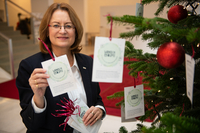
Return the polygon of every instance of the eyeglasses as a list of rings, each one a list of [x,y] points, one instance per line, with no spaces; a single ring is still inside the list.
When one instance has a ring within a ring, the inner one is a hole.
[[[71,24],[69,24],[62,26],[57,24],[53,24],[55,25],[48,25],[48,26],[53,28],[54,29],[58,30],[62,28],[63,27],[64,27],[64,29],[70,30],[75,28],[75,26]]]

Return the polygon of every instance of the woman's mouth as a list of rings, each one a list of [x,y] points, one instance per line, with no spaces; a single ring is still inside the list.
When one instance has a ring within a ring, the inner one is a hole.
[[[59,39],[64,40],[68,39],[68,37],[56,37]]]

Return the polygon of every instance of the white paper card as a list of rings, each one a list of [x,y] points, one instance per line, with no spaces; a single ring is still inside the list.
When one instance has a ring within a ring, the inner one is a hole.
[[[125,105],[123,104],[121,104],[121,122],[134,122],[138,120],[134,118],[126,119],[125,118]]]
[[[125,105],[125,119],[128,119],[144,115],[145,114],[144,111],[144,100],[143,89],[143,85],[138,85],[138,87],[137,85],[135,89],[132,85],[132,87],[125,87],[124,89]]]
[[[48,83],[52,93],[53,97],[63,94],[72,90],[77,89],[77,87],[75,83],[75,80],[72,73],[68,60],[66,55],[62,55],[64,56],[56,57],[54,62],[52,59],[42,62],[42,67],[48,71],[46,73],[50,75],[50,78],[47,79]]]
[[[193,102],[193,89],[194,75],[195,65],[195,61],[190,55],[186,54],[185,55],[186,69],[186,83],[187,91],[187,95],[191,102],[192,104]]]
[[[85,126],[82,120],[83,117],[87,110],[89,109],[87,105],[80,99],[79,99],[75,101],[75,106],[79,105],[81,109],[80,113],[80,117],[79,115],[71,115],[70,120],[69,118],[68,124],[75,129],[81,132],[82,133],[98,133],[99,130],[102,123],[101,119],[100,121],[99,119],[94,125],[90,126],[91,125]],[[73,112],[74,114],[78,113],[78,110],[76,110]]]
[[[113,38],[110,42],[109,38],[105,37],[96,37],[95,40],[94,59],[93,66],[92,81],[97,82],[104,82],[121,83],[122,81],[123,69],[124,53],[125,43],[125,39]]]

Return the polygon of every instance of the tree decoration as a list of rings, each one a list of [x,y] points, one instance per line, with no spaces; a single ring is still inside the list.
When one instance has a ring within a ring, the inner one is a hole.
[[[168,12],[168,19],[170,22],[175,24],[179,22],[178,21],[182,20],[183,19],[187,18],[188,14],[186,8],[185,10],[184,6],[180,5],[176,5],[172,7],[171,7],[169,11]]]
[[[157,60],[160,65],[168,69],[174,68],[177,67],[182,64],[185,58],[185,52],[182,46],[175,42],[169,42],[162,44],[159,48],[157,52]]]
[[[152,18],[146,18],[139,16],[125,15],[121,17],[117,16],[112,16],[113,21],[118,24],[134,26],[134,30],[119,34],[121,38],[130,39],[140,37],[144,41],[148,41],[147,46],[153,49],[159,49],[158,54],[145,53],[140,49],[135,49],[133,45],[130,41],[126,41],[125,56],[131,60],[125,62],[125,64],[129,70],[129,75],[136,77],[139,70],[143,72],[139,75],[143,78],[142,80],[144,85],[150,88],[150,90],[144,89],[144,95],[145,104],[149,110],[145,110],[145,115],[138,118],[142,122],[148,118],[154,120],[151,124],[152,126],[147,130],[140,125],[136,130],[130,132],[138,133],[145,132],[154,133],[179,132],[183,133],[184,132],[200,133],[199,123],[200,117],[200,77],[198,73],[200,73],[200,63],[199,61],[200,57],[199,46],[195,47],[200,41],[200,15],[195,12],[195,10],[200,2],[200,0],[142,0],[142,4],[144,5],[156,2],[160,4],[155,14],[157,16],[164,11],[164,8],[168,8],[173,6],[178,4],[187,7],[188,15],[184,20],[181,19],[177,21],[178,24],[171,23],[168,19],[158,17]],[[183,64],[185,52],[195,59],[195,74],[193,85],[194,86],[193,93],[193,105],[191,109],[191,103],[186,94],[186,70]],[[167,68],[159,66],[159,57],[165,63],[177,59],[176,64]],[[165,44],[165,43],[172,47],[168,49],[164,47],[161,51],[161,44]],[[154,118],[155,111],[156,111],[162,114],[159,118]],[[167,60],[161,57],[165,55],[168,56],[174,55]],[[119,97],[119,92],[112,95],[114,99]],[[122,130],[121,128],[120,133],[126,133],[131,131]],[[176,53],[172,50],[173,46],[177,49]],[[171,15],[169,11],[169,17],[173,17],[174,11]],[[171,38],[176,42],[168,42]],[[170,53],[164,53],[164,51],[173,51]],[[107,17],[109,22],[111,17]],[[180,63],[182,67],[177,67]],[[172,114],[167,115],[168,111]],[[176,18],[183,15],[177,15]],[[160,49],[162,54],[159,55]],[[192,13],[190,13],[191,7],[192,9]],[[184,47],[180,46],[184,43]],[[176,68],[177,69],[167,69],[170,68]],[[121,96],[124,92],[120,92]],[[121,104],[124,102],[122,98]]]

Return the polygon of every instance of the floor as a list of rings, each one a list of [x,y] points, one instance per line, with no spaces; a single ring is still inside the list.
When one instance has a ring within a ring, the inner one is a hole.
[[[6,98],[0,97],[0,133],[25,133],[26,131],[26,129],[23,124],[21,120],[21,118],[19,114],[21,109],[19,105],[19,100],[17,100]],[[125,126],[128,131],[135,130],[136,128],[136,124],[140,123],[140,121],[128,122],[122,123],[121,121],[121,117],[112,116],[107,114],[102,123],[102,125],[99,131],[99,133],[118,133],[121,126]],[[4,70],[0,68],[0,83],[10,80],[10,78],[9,74],[4,71]],[[82,53],[89,55],[92,55],[94,50],[94,47],[91,45],[86,45],[88,46],[84,46],[81,52]],[[149,127],[151,123],[145,122],[143,124]]]

